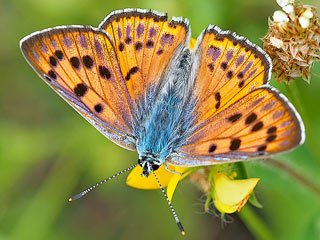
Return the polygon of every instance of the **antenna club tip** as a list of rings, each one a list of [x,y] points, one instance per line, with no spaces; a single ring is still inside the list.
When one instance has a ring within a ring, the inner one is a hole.
[[[177,222],[177,224],[182,235],[185,236],[185,234],[186,234],[182,225],[181,222]]]
[[[72,202],[72,198],[71,197],[67,200],[70,202]]]

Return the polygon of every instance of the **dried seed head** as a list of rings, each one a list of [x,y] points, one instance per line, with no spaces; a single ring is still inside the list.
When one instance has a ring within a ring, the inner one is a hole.
[[[280,7],[281,6],[283,11],[276,11],[273,15],[273,20],[269,19],[269,28],[267,33],[262,40],[263,40],[264,50],[271,56],[273,63],[273,71],[275,79],[280,82],[283,81],[288,82],[295,78],[301,77],[309,83],[310,79],[310,71],[314,62],[320,60],[320,22],[315,8],[311,6],[306,6],[297,1],[287,0],[276,0]]]
[[[271,37],[270,39],[270,43],[274,46],[279,49],[279,48],[283,47],[283,41],[282,40],[275,37]]]

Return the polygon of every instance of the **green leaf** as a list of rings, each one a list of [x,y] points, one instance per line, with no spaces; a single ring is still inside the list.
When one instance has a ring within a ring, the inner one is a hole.
[[[256,197],[255,192],[252,192],[250,195],[249,200],[248,200],[250,203],[251,204],[255,207],[259,208],[263,208],[263,205],[258,201]]]

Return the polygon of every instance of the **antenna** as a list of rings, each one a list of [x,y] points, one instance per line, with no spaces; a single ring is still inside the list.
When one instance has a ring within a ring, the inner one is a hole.
[[[173,207],[169,199],[160,182],[154,171],[152,171],[160,187],[162,192],[166,199],[168,203],[174,217],[180,231],[182,235],[185,235],[185,232],[183,227]]]
[[[126,169],[121,171],[114,175],[106,179],[105,179],[98,183],[85,190],[80,193],[69,198],[68,201],[71,202],[78,199],[82,197],[97,187],[110,180],[136,167],[136,166],[140,164],[138,163]]]

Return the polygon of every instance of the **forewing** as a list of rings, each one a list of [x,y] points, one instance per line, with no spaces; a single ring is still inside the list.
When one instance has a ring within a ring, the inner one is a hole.
[[[151,10],[131,9],[120,10],[112,13],[100,24],[99,28],[104,29],[111,37],[114,44],[119,61],[121,70],[125,79],[130,96],[140,108],[145,108],[152,104],[168,78],[165,75],[171,67],[170,64],[176,64],[174,61],[188,43],[190,33],[188,21],[181,18],[175,18],[169,23],[166,14],[162,14]]]
[[[247,40],[246,38],[237,36],[236,34],[229,31],[223,31],[215,26],[209,26],[199,37],[194,52],[194,58],[193,73],[192,77],[194,82],[194,92],[193,96],[197,102],[195,113],[197,117],[197,124],[201,124],[202,122],[218,113],[246,95],[248,93],[262,85],[267,83],[271,73],[271,62],[268,56],[257,46]]]
[[[130,149],[135,149],[135,144],[133,140],[133,132],[134,124],[132,114],[132,102],[129,94],[119,66],[115,51],[109,36],[100,30],[89,27],[73,26],[67,27],[59,27],[35,33],[21,40],[21,48],[24,55],[29,63],[42,78],[85,118],[111,140],[124,147]]]
[[[199,165],[210,165],[215,163],[219,163],[244,160],[254,158],[264,157],[292,149],[300,144],[304,141],[304,127],[300,117],[293,107],[284,96],[280,94],[275,90],[269,87],[261,87],[248,94],[211,118],[207,119],[203,125],[198,127],[185,143],[177,152],[168,163],[176,165],[192,166]]]

